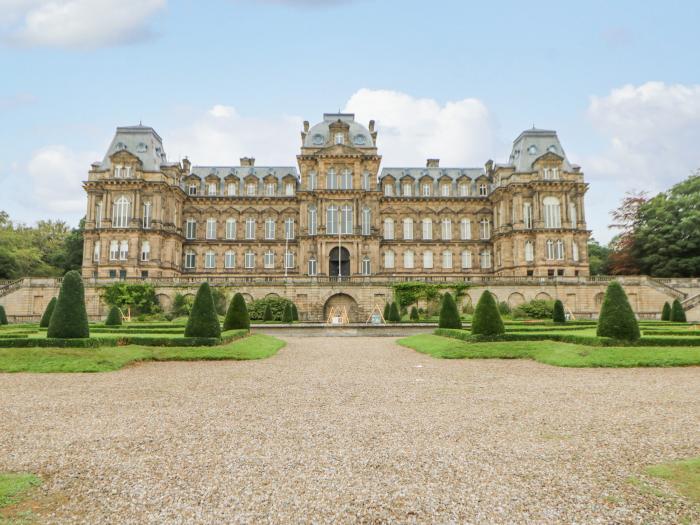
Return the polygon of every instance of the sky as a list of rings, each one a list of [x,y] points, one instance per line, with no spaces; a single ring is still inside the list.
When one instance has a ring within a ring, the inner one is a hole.
[[[700,168],[700,1],[633,2],[628,0],[575,2],[531,1],[295,0],[0,0],[0,207],[16,221],[31,223],[41,219],[62,219],[74,226],[85,213],[86,200],[81,185],[92,162],[102,159],[117,126],[142,123],[153,127],[161,136],[170,161],[188,156],[194,164],[237,164],[240,157],[254,156],[258,165],[295,165],[303,120],[320,121],[324,112],[353,111],[360,122],[377,121],[383,166],[423,166],[427,157],[440,158],[443,166],[483,166],[486,161],[507,162],[513,139],[530,126],[556,130],[570,161],[580,165],[589,186],[586,203],[587,224],[596,239],[606,243],[615,232],[608,229],[610,213],[627,191],[662,192]]]

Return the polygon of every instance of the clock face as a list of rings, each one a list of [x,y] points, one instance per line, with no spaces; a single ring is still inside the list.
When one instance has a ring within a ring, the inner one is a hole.
[[[354,144],[359,145],[364,145],[366,142],[366,138],[364,135],[358,134],[354,136],[353,139]]]
[[[318,145],[322,145],[325,141],[324,136],[320,134],[315,134],[314,136],[313,134],[312,140],[313,144]]]

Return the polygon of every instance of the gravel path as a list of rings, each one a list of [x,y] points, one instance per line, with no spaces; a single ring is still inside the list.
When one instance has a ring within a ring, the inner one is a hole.
[[[0,470],[38,471],[45,479],[35,511],[42,522],[51,523],[410,522],[539,523],[678,523],[682,517],[700,523],[700,513],[678,497],[663,497],[628,482],[648,464],[700,454],[700,368],[611,370],[557,368],[526,361],[490,360],[436,360],[395,345],[392,338],[289,338],[287,347],[270,359],[252,362],[147,363],[108,374],[0,374]]]

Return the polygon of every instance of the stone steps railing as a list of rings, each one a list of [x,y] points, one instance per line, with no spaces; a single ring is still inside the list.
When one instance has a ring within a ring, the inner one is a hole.
[[[677,289],[672,286],[666,282],[660,280],[656,278],[649,277],[648,280],[650,284],[663,293],[668,293],[673,296],[677,299],[685,299],[688,294]]]
[[[23,280],[21,279],[11,281],[0,281],[0,297],[3,297],[7,295],[22,286]]]

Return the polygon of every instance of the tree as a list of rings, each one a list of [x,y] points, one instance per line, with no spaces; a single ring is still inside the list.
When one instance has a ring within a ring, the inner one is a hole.
[[[292,311],[291,304],[288,303],[285,308],[283,315],[282,320],[285,323],[292,323],[293,321],[293,315]]]
[[[118,307],[112,306],[105,321],[105,326],[117,326],[122,325],[122,316],[120,311]]]
[[[105,287],[102,292],[102,296],[106,303],[111,306],[116,306],[123,310],[130,309],[136,314],[150,314],[160,311],[155,291],[155,287],[149,283],[129,284],[122,282],[118,282]]]
[[[52,315],[57,301],[57,297],[53,297],[49,302],[41,318],[39,326],[42,328],[48,328],[50,321]]]
[[[225,292],[219,288],[213,287],[211,290],[212,296],[215,306],[216,311],[218,315],[225,315],[227,307],[227,303],[226,296]]]
[[[191,311],[193,300],[192,295],[185,295],[180,293],[176,293],[174,297],[171,309],[171,312],[175,317],[188,316]]]
[[[684,310],[679,300],[675,299],[671,307],[670,320],[672,322],[683,322],[683,323],[687,322],[686,315]]]
[[[263,318],[262,320],[265,322],[274,320],[273,319],[273,317],[271,309],[269,304],[267,304],[264,311]]]
[[[602,305],[597,326],[597,335],[600,337],[609,337],[615,339],[626,341],[636,341],[640,339],[640,331],[637,320],[622,286],[616,281],[611,281],[606,291]]]
[[[665,302],[662,309],[661,318],[662,321],[670,321],[671,313],[671,307],[669,303]]]
[[[384,320],[385,322],[389,322],[391,321],[390,317],[391,313],[391,311],[390,313],[391,307],[390,303],[386,302],[383,313]]]
[[[84,289],[81,274],[74,270],[70,270],[64,277],[55,307],[47,331],[47,338],[89,338],[89,327],[85,303]]]
[[[472,318],[472,335],[485,335],[489,336],[500,335],[505,332],[505,328],[499,312],[493,295],[486,289],[482,294],[478,302]]]
[[[449,292],[446,292],[443,297],[439,318],[439,322],[438,324],[439,328],[461,329],[462,325],[457,306],[452,296]]]
[[[200,286],[196,295],[188,321],[185,328],[185,337],[197,337],[218,338],[221,334],[221,329],[210,287],[207,282],[203,282]]]
[[[389,321],[394,322],[399,322],[401,321],[401,317],[399,311],[397,303],[395,301],[391,303],[389,315]]]
[[[299,318],[297,306],[293,303],[292,304],[292,311],[293,321],[299,321]]]
[[[224,323],[224,330],[243,329],[250,329],[250,321],[246,304],[242,294],[236,293],[230,303]]]
[[[608,275],[610,271],[609,268],[610,247],[600,245],[594,238],[588,244],[589,270],[591,275]]]
[[[564,308],[563,304],[561,300],[557,299],[554,303],[553,316],[553,323],[566,323],[566,317]]]
[[[610,213],[614,221],[609,227],[620,231],[610,243],[611,251],[608,258],[609,272],[614,275],[633,275],[641,273],[635,254],[636,233],[640,220],[640,209],[647,200],[647,192],[628,192],[622,200],[620,206]]]
[[[0,305],[0,325],[6,325],[8,324],[8,320],[6,314],[6,312],[4,306]]]
[[[419,319],[419,314],[418,310],[416,306],[414,306],[411,308],[410,315],[410,320],[414,321],[418,321]]]

